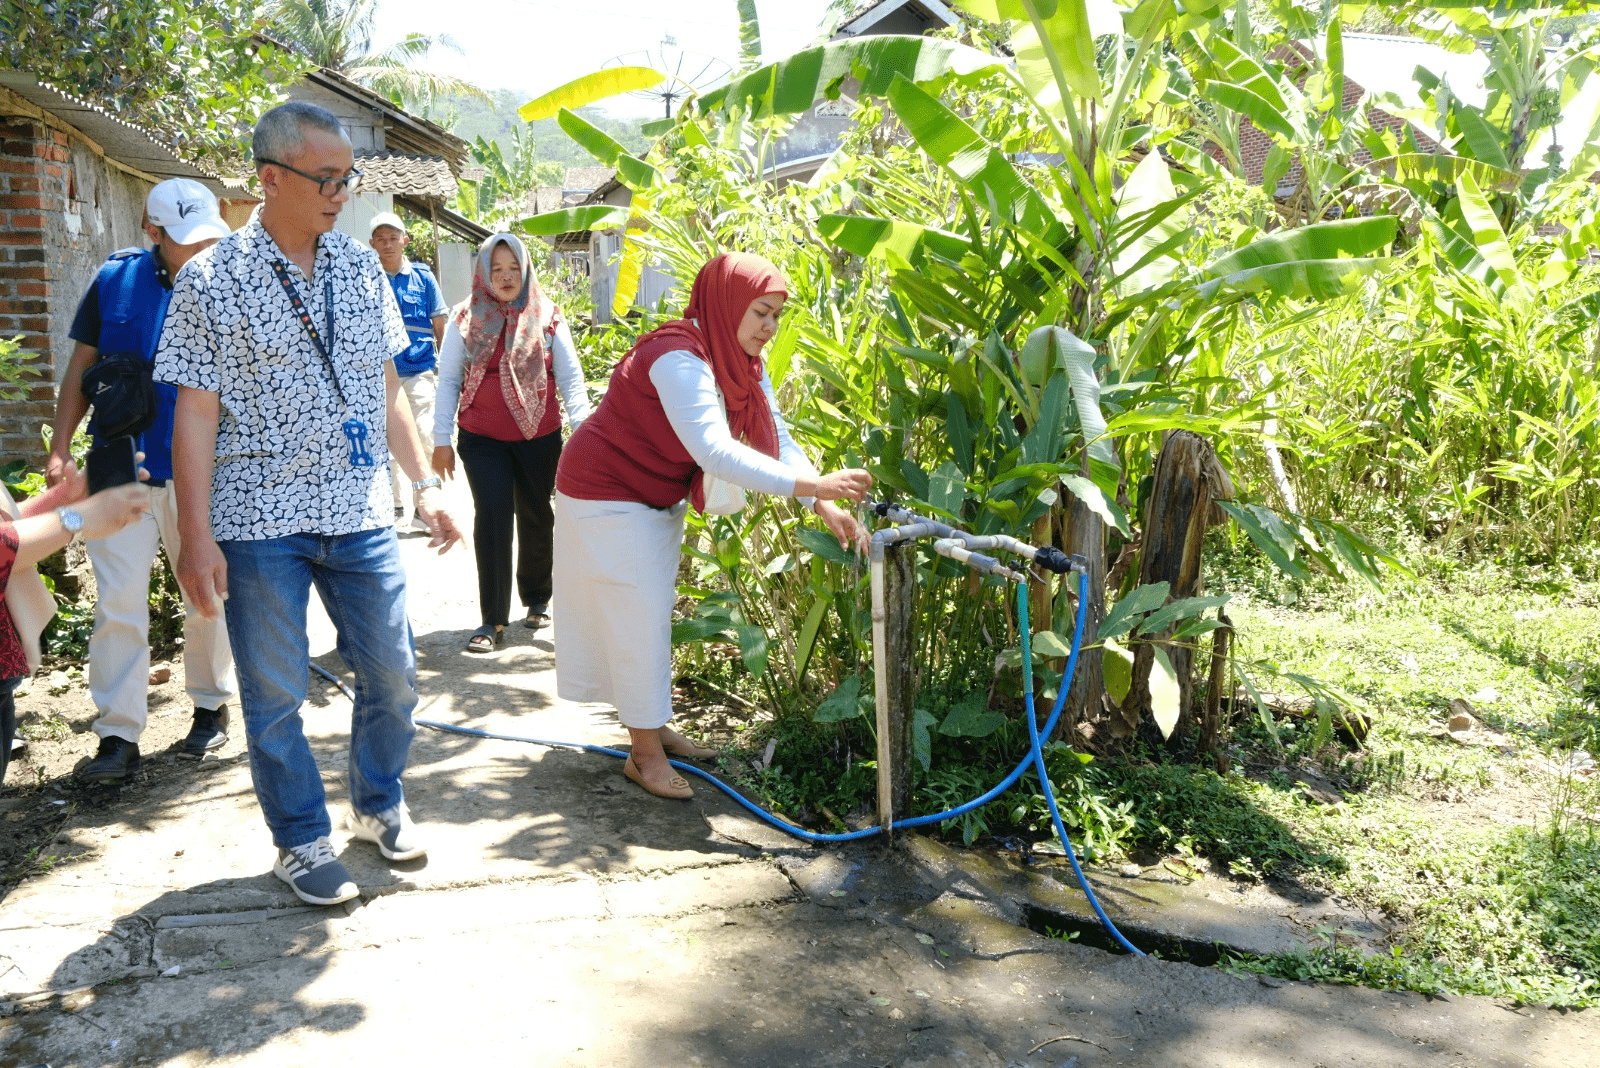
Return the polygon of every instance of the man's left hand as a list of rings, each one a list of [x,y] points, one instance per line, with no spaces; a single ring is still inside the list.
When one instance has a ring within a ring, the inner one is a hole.
[[[427,526],[431,535],[428,547],[437,547],[441,555],[463,539],[463,533],[443,501],[437,487],[428,487],[416,497],[415,513]]]

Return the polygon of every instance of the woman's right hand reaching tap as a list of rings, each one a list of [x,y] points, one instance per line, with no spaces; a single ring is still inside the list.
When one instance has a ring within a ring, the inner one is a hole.
[[[798,497],[811,497],[830,502],[840,499],[859,501],[863,499],[871,486],[871,477],[865,469],[843,469],[817,477],[803,477],[796,480],[794,494]]]

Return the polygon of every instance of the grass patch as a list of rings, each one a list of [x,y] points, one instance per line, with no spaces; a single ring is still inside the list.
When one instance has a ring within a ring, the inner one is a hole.
[[[1206,857],[1233,876],[1336,895],[1388,930],[1389,952],[1371,957],[1333,940],[1309,952],[1230,959],[1233,970],[1383,988],[1497,996],[1539,1005],[1600,1005],[1600,777],[1593,773],[1600,691],[1600,583],[1575,568],[1509,568],[1414,553],[1416,575],[1381,593],[1328,581],[1292,586],[1246,553],[1219,553],[1210,588],[1236,591],[1229,610],[1238,630],[1237,657],[1267,687],[1289,692],[1288,674],[1309,676],[1371,719],[1371,730],[1360,749],[1347,748],[1311,721],[1280,721],[1276,741],[1249,711],[1235,721],[1226,740],[1232,770],[1227,774],[1158,757],[1087,761],[1061,746],[1046,755],[1068,832],[1088,856],[1105,862],[1136,852]],[[770,736],[778,740],[773,766],[743,774],[746,789],[795,820],[844,830],[840,817],[871,803],[873,740],[867,718],[817,725],[792,715],[750,731],[757,754]],[[988,789],[1020,760],[1028,743],[1019,715],[999,700],[1008,722],[986,738],[931,736],[930,765],[916,774],[913,813],[946,810]],[[1047,838],[1051,832],[1042,794],[1031,772],[1001,798],[939,829],[969,844],[984,835]],[[1456,699],[1470,702],[1483,728],[1467,746],[1442,730]],[[1316,804],[1294,779],[1310,771],[1341,789],[1342,804]],[[942,695],[924,692],[917,703],[941,711]]]

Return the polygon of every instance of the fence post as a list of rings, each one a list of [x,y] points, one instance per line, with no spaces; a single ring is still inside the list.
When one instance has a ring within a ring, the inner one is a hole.
[[[916,682],[913,636],[916,544],[904,543],[884,547],[882,612],[883,639],[876,650],[875,667],[877,726],[878,813],[886,838],[891,835],[891,824],[896,818],[906,815],[910,803],[913,750],[914,701]]]

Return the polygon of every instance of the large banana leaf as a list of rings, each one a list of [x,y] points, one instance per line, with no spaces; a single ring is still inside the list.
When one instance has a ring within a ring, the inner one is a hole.
[[[667,79],[665,75],[651,68],[631,66],[604,69],[576,79],[544,94],[520,107],[517,114],[525,121],[532,122],[552,117],[563,109],[572,109],[627,92],[652,88]]]
[[[562,209],[531,216],[521,221],[520,226],[523,232],[535,236],[551,236],[588,230],[613,228],[625,225],[630,215],[630,208],[612,205],[597,205]]]
[[[1176,262],[1166,257],[1166,253],[1186,231],[1189,213],[1179,199],[1168,168],[1160,153],[1151,151],[1137,164],[1121,190],[1116,219],[1119,229],[1136,230],[1118,252],[1112,268],[1120,287],[1127,292],[1136,292],[1164,284],[1172,279],[1176,271]]]
[[[1479,109],[1457,103],[1452,112],[1472,158],[1502,170],[1507,169],[1509,165],[1503,146],[1509,139],[1507,134],[1490,123]]]
[[[1279,81],[1252,56],[1246,53],[1225,37],[1217,36],[1212,39],[1209,56],[1224,75],[1209,81],[1204,90],[1206,96],[1222,106],[1247,116],[1259,128],[1291,141],[1304,142],[1306,138],[1295,127],[1290,117],[1290,108]]]
[[[1457,188],[1462,215],[1470,228],[1476,248],[1505,288],[1507,297],[1526,304],[1530,296],[1527,285],[1517,264],[1515,255],[1497,217],[1487,199],[1470,174],[1464,172],[1457,178]]]
[[[1389,216],[1374,216],[1320,223],[1298,228],[1282,230],[1257,240],[1213,262],[1205,271],[1208,276],[1216,277],[1258,267],[1301,261],[1366,256],[1393,243],[1397,230],[1396,218]]]
[[[934,161],[948,168],[968,186],[975,199],[993,215],[1007,222],[1016,221],[1035,232],[1046,229],[1055,217],[1036,191],[1022,178],[1004,154],[986,142],[972,127],[921,87],[898,75],[888,88],[888,99],[916,142]]]
[[[887,256],[893,264],[897,257],[901,266],[915,266],[921,262],[925,250],[930,250],[948,259],[957,260],[970,248],[970,242],[962,236],[932,227],[873,217],[830,214],[819,217],[817,227],[823,236],[845,250],[862,257]]]
[[[840,85],[852,74],[860,78],[864,95],[883,96],[897,75],[918,83],[936,81],[950,75],[963,76],[1001,69],[1002,59],[956,42],[923,37],[888,35],[847,39],[808,49],[778,62],[760,68],[696,100],[695,107],[702,114],[741,106],[755,116],[805,113],[817,100],[838,95]]]
[[[577,143],[603,164],[616,168],[619,178],[631,188],[636,190],[654,185],[657,177],[656,167],[626,152],[622,145],[603,131],[569,109],[561,108],[558,114],[558,124]]]
[[[1324,300],[1342,295],[1356,278],[1376,272],[1391,262],[1389,258],[1367,255],[1391,245],[1396,235],[1396,221],[1391,215],[1333,221],[1279,232],[1260,239],[1214,262],[1203,272],[1210,280],[1196,288],[1201,299],[1212,299],[1222,290]]]
[[[1017,0],[1004,6],[1020,9],[1023,14],[1010,16],[1024,20],[1012,37],[1018,73],[1030,93],[1040,105],[1059,118],[1066,115],[1065,89],[1083,99],[1099,103],[1103,101],[1099,73],[1095,60],[1094,41],[1084,0]]]

